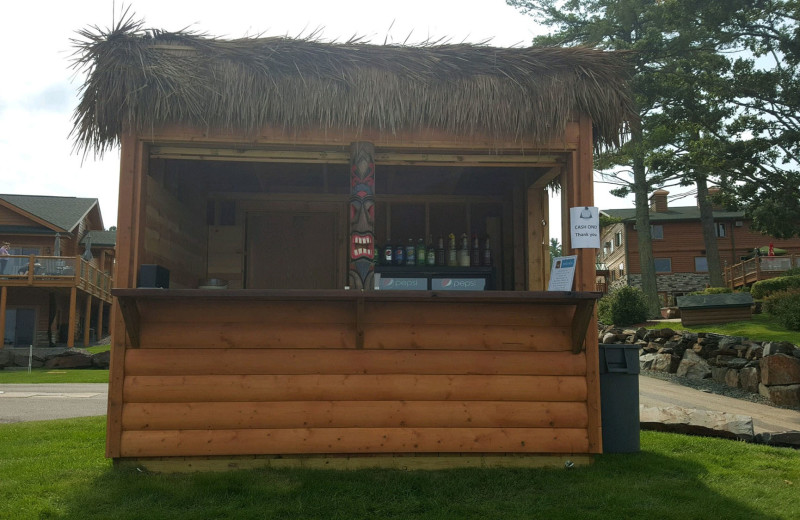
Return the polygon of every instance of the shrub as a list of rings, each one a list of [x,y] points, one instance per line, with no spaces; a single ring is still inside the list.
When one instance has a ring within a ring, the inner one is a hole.
[[[754,283],[751,289],[752,296],[757,299],[762,299],[771,294],[780,291],[785,291],[793,289],[800,289],[800,275],[796,275],[792,276],[785,276],[764,280]]]
[[[644,322],[647,318],[647,303],[643,292],[639,289],[626,286],[618,289],[603,297],[598,304],[598,317],[601,322],[605,324],[613,324],[619,326],[629,325]]]
[[[790,330],[800,330],[800,289],[794,289],[792,290],[775,292],[769,296],[764,300],[763,309],[766,312],[776,317],[783,326]]]
[[[715,294],[725,294],[734,292],[733,290],[727,287],[708,287],[701,291],[697,291],[689,293],[689,295],[694,295]]]
[[[785,272],[784,276],[793,276],[800,275],[800,267],[794,267],[792,268],[791,268]]]

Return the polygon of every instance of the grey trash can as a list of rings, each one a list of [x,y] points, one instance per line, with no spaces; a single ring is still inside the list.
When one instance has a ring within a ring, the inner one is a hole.
[[[639,379],[639,345],[617,344],[599,344],[602,437],[604,453],[630,453],[640,451]]]

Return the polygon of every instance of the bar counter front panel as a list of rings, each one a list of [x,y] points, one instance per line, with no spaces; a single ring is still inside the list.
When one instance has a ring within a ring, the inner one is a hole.
[[[287,291],[114,289],[124,318],[127,336],[122,377],[111,384],[122,384],[119,453],[109,453],[114,458],[245,455],[468,453],[582,454],[602,451],[588,431],[597,396],[589,395],[587,377],[596,376],[597,367],[587,367],[584,337],[599,293],[383,291]]]

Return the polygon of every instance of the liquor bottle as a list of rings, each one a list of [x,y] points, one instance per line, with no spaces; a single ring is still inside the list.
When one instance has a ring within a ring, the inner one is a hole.
[[[394,252],[393,261],[394,265],[405,265],[405,248],[402,244],[394,246]]]
[[[423,238],[419,238],[417,243],[416,250],[416,264],[419,265],[424,266],[426,263],[427,250]]]
[[[387,239],[387,241],[383,248],[383,252],[381,258],[383,265],[390,265],[393,263],[394,247],[391,243],[391,239]]]
[[[468,239],[466,233],[462,233],[461,240],[461,244],[457,254],[458,261],[458,265],[462,267],[469,267],[470,263],[470,255]]]
[[[416,248],[413,242],[413,239],[409,238],[408,240],[408,244],[405,251],[406,255],[406,265],[411,266],[416,265]]]
[[[477,234],[472,234],[472,246],[470,252],[470,266],[476,267],[481,265],[480,244]]]
[[[458,266],[457,256],[456,243],[455,235],[451,232],[448,236],[447,264],[449,266]]]
[[[490,238],[487,234],[484,245],[483,257],[482,262],[483,266],[492,266],[492,255],[490,243]]]
[[[443,236],[439,235],[436,248],[435,255],[435,265],[442,266],[446,265],[446,258],[444,242]]]
[[[430,238],[429,243],[426,250],[426,265],[431,266],[436,265],[436,250],[434,246],[433,236],[431,234]]]

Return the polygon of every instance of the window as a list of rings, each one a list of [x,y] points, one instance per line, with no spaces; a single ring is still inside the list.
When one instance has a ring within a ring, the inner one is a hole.
[[[615,233],[615,244],[618,248],[619,247],[622,245],[622,233],[623,232],[619,231]]]
[[[654,258],[655,273],[667,273],[671,272],[671,258]]]
[[[725,223],[723,223],[719,222],[715,224],[716,236],[719,238],[724,238],[726,235],[726,230]]]
[[[624,274],[624,263],[620,263],[619,266],[619,272],[621,278]]]
[[[698,272],[708,272],[708,267],[707,258],[705,257],[695,257],[695,271]]]
[[[663,239],[663,226],[661,225],[651,225],[651,238],[654,239]]]

